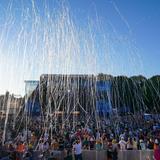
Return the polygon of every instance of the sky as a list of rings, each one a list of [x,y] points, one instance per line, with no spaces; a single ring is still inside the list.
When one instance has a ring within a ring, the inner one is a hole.
[[[19,94],[24,95],[24,80],[39,80],[40,75],[48,73],[77,74],[91,74],[106,73],[106,74],[131,76],[136,75],[143,75],[149,78],[154,75],[160,74],[159,64],[160,52],[160,4],[160,0],[79,0],[65,0],[61,1],[55,0],[1,0],[0,3],[0,94],[4,94],[7,90],[15,94]]]
[[[93,10],[95,9],[99,17],[103,17],[102,18],[105,24],[109,20],[116,29],[119,34],[128,35],[129,35],[129,30],[131,30],[131,39],[134,40],[138,49],[143,62],[143,74],[148,77],[149,77],[155,74],[160,74],[160,66],[159,62],[160,56],[160,19],[160,1],[158,0],[116,0],[112,1],[108,0],[91,0],[86,3],[86,0],[81,0],[77,5],[77,1],[75,1],[74,0],[74,4],[71,3],[73,7],[76,11],[77,9],[78,8],[74,6],[79,6],[78,9],[79,13],[82,9],[85,16],[86,12],[87,12],[94,18],[95,14],[93,14]],[[72,0],[69,2],[73,2]]]

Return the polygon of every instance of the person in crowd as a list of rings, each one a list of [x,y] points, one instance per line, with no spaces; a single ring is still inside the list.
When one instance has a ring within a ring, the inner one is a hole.
[[[8,148],[9,151],[11,152],[15,151],[15,147],[13,143],[14,142],[10,142]]]
[[[65,160],[72,160],[73,159],[72,155],[72,151],[69,147],[67,150],[67,148],[63,151],[65,151],[64,154],[65,154],[64,159]]]
[[[94,135],[91,135],[89,139],[90,149],[91,150],[93,150],[95,146],[95,139]]]
[[[146,149],[146,145],[144,139],[140,139],[139,144],[140,142],[139,146],[140,144],[140,150],[145,150]]]
[[[108,140],[106,136],[106,135],[101,138],[102,142],[102,149],[107,150],[108,146]]]
[[[96,141],[96,145],[94,146],[96,146],[96,150],[101,150],[102,142],[101,144],[101,139],[97,139]]]
[[[121,137],[121,140],[119,142],[120,148],[121,150],[125,150],[126,148],[126,144],[127,144],[125,140],[124,141],[124,137]]]
[[[87,136],[86,135],[83,141],[83,149],[86,150],[84,149],[89,149],[89,141]]]
[[[59,139],[59,150],[63,151],[64,149],[64,141],[62,137]]]
[[[120,146],[116,139],[114,140],[116,141],[112,141],[113,146],[112,151],[112,160],[118,160],[118,151],[120,150]]]
[[[99,140],[100,138],[100,133],[98,129],[97,128],[96,135],[96,140]]]
[[[154,146],[154,150],[159,149],[159,143],[158,139],[155,139]]]
[[[155,139],[154,146],[154,159],[156,160],[160,160],[160,148],[159,144],[158,139]]]
[[[127,150],[133,150],[134,146],[133,147],[133,142],[132,138],[128,138],[128,140],[126,146]]]
[[[152,138],[151,137],[147,143],[147,148],[151,150],[155,149],[154,148],[154,142]]]
[[[20,141],[17,145],[16,152],[17,152],[17,156],[16,160],[23,160],[23,154],[25,153],[26,149],[26,147],[24,143]]]
[[[112,160],[113,156],[113,150],[112,139],[109,139],[108,141],[107,154],[107,158],[108,160]]]
[[[75,160],[82,160],[82,145],[80,137],[79,140],[78,138],[73,146],[74,153],[75,157]]]
[[[51,143],[51,149],[54,150],[58,150],[59,148],[59,144],[57,138],[54,138]]]
[[[137,140],[134,136],[133,141],[133,149],[136,150],[138,149],[138,145]]]
[[[44,152],[44,145],[42,144],[44,144],[42,140],[40,140],[38,144],[38,148],[37,146],[38,150],[39,151],[42,153]]]
[[[45,141],[43,144],[43,151],[46,152],[49,150],[49,145],[48,141]]]

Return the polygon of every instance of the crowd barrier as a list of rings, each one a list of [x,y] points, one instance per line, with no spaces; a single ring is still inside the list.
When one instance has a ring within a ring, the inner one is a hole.
[[[118,160],[153,160],[153,154],[154,156],[153,150],[127,150],[123,151],[119,151],[118,154]],[[107,151],[105,150],[97,151],[95,150],[91,151],[93,150],[89,151],[91,150],[86,150],[84,151],[83,152],[83,160],[90,160],[88,159],[97,160],[107,160]]]
[[[153,160],[154,154],[153,150],[126,150],[124,151],[119,151],[118,156],[118,160]]]
[[[153,156],[154,154],[152,150],[127,150],[123,151],[119,151],[118,154],[118,160],[153,160]],[[107,160],[107,151],[105,150],[98,150],[100,151],[92,150],[83,150],[82,154],[83,160]],[[56,158],[59,160],[63,160],[62,156],[60,157],[59,155],[59,159],[58,157],[54,157]],[[74,160],[74,158],[72,159]]]
[[[99,151],[93,150],[84,150],[82,154],[83,160],[107,160],[107,151],[105,150],[97,150]]]
[[[118,160],[153,160],[153,156],[154,154],[153,150],[126,150],[122,151],[119,151],[118,154]],[[93,150],[83,150],[82,154],[83,160],[107,160],[107,151],[105,150],[97,150],[99,151]],[[64,152],[60,151],[53,151],[53,152],[50,158],[48,159],[52,160],[54,158],[57,160],[63,160],[64,158]],[[33,160],[38,160],[40,155],[42,154],[38,151],[35,151],[33,155]],[[73,155],[73,160],[74,160],[74,156]],[[1,150],[0,153],[2,153]]]

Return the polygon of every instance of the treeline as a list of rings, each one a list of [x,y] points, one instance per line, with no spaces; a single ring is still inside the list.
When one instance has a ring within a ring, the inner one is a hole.
[[[129,78],[125,76],[110,77],[111,83],[112,81],[111,94],[111,98],[112,106],[123,112],[142,112],[156,113],[160,113],[160,78],[159,74],[148,79],[143,76],[134,76]]]

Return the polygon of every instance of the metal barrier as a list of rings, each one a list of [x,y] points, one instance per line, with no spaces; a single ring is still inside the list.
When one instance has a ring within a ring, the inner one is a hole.
[[[154,152],[151,150],[127,150],[123,151],[119,151],[118,156],[118,160],[153,160],[153,158]]]
[[[127,150],[121,151],[121,149],[118,153],[118,160],[153,160],[153,154],[154,154],[152,150]],[[107,151],[105,150],[97,150],[99,151],[93,150],[83,150],[82,154],[83,160],[107,160]],[[57,160],[63,160],[64,158],[64,152],[60,151],[53,151],[51,157],[48,159],[52,159],[55,158]],[[35,152],[34,153],[33,159],[36,160],[37,160],[41,153],[37,151]],[[73,156],[72,155],[73,159],[74,160],[74,154]]]
[[[92,150],[84,150],[82,154],[83,160],[107,160],[107,151],[105,150],[98,150],[100,151]]]
[[[123,151],[119,151],[118,154],[118,160],[153,160],[153,154],[154,154],[152,150],[127,150]],[[83,154],[83,160],[107,160],[107,151],[105,150],[96,151],[94,150],[92,151],[88,150],[84,150],[82,156]]]
[[[153,150],[127,150],[121,151],[121,149],[118,153],[118,160],[153,160],[153,156],[154,154]],[[105,150],[97,150],[99,151],[93,150],[83,150],[82,154],[83,160],[107,160],[107,151]],[[63,160],[64,158],[64,152],[60,151],[53,151],[53,152],[50,158],[48,159],[52,159],[55,158],[57,160]],[[39,151],[35,151],[33,155],[33,160],[37,160],[41,154]],[[74,160],[74,154],[73,156],[72,155],[73,159]],[[0,153],[2,153],[1,150]]]

